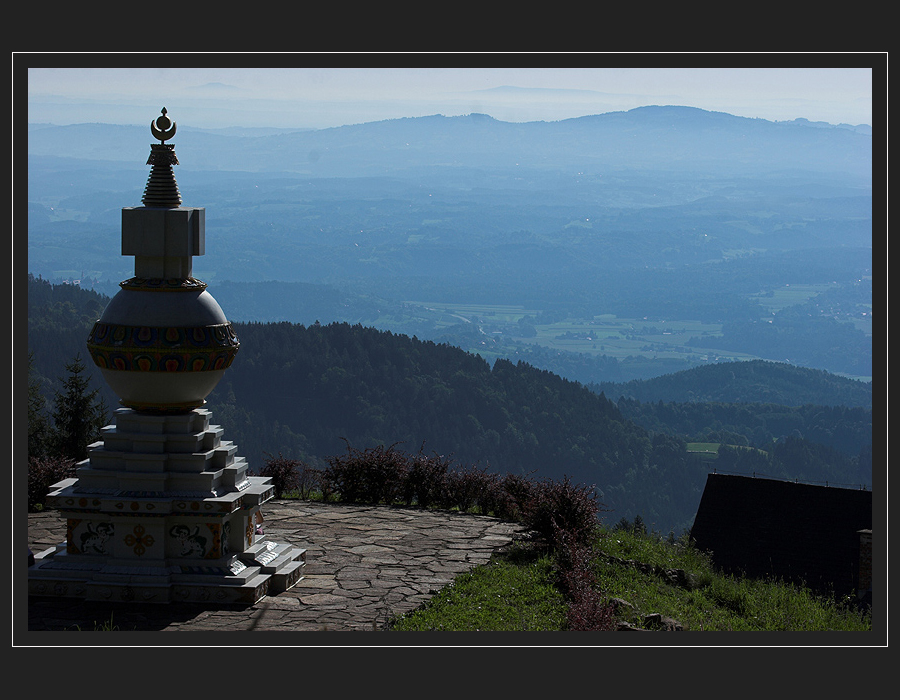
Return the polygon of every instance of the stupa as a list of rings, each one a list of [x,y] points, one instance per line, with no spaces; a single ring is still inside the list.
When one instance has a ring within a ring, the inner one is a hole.
[[[177,128],[164,110],[150,125],[155,139],[147,164],[152,166],[140,207],[122,208],[121,254],[135,256],[135,276],[123,282],[90,332],[87,346],[92,359],[123,405],[115,411],[114,423],[101,429],[101,439],[89,446],[88,458],[77,464],[76,476],[53,485],[46,501],[66,519],[66,541],[37,554],[29,571],[29,595],[105,601],[251,603],[295,585],[302,577],[306,550],[267,539],[261,526],[261,506],[275,495],[269,478],[249,475],[247,462],[212,420],[205,401],[239,351],[239,341],[231,324],[203,282],[192,277],[192,257],[205,254],[205,208],[183,207],[172,167],[179,164],[170,140]]]

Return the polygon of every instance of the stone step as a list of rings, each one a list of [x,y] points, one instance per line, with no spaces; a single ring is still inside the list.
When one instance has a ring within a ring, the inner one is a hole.
[[[269,588],[269,594],[273,595],[288,590],[298,582],[303,579],[302,573],[305,566],[305,560],[295,559],[271,574],[271,578]]]
[[[182,453],[141,453],[115,452],[104,449],[94,450],[89,459],[78,463],[77,468],[79,476],[93,470],[104,472],[153,473],[193,474],[208,473],[215,474],[235,462],[234,453],[237,448],[217,448],[204,452]]]
[[[172,575],[173,583],[215,583],[219,585],[242,585],[256,578],[263,572],[261,566],[250,566],[238,561],[238,566],[233,566],[229,568],[211,568],[182,566],[180,571]]]
[[[230,465],[235,459],[238,447],[233,442],[229,441],[221,441],[219,445],[212,451],[212,461],[214,468],[221,469]]]
[[[255,477],[251,476],[246,478],[250,485],[240,491],[244,497],[244,503],[246,507],[261,505],[262,504],[274,497],[274,488],[271,483],[271,479],[267,477]]]
[[[204,431],[182,434],[167,434],[128,432],[117,426],[108,426],[101,430],[102,440],[91,444],[88,448],[89,452],[102,448],[110,452],[142,453],[141,452],[158,454],[163,453],[183,453],[204,452],[218,448],[224,431],[218,426],[213,426]]]
[[[117,449],[111,449],[109,445],[94,443],[88,458],[78,463],[77,468],[89,467],[105,471],[184,472],[196,473],[223,469],[231,465],[237,458],[237,446],[230,442],[225,441],[208,450],[186,451],[133,451]]]
[[[264,573],[274,574],[281,572],[293,571],[299,566],[305,565],[306,550],[298,548],[293,545],[285,543],[276,543],[269,541],[254,544],[238,557],[247,564],[258,565]]]
[[[141,414],[130,409],[122,408],[115,412],[115,424],[122,432],[131,433],[169,435],[199,433],[209,429],[210,412],[205,409],[197,409],[185,414],[157,415]]]
[[[243,490],[250,486],[250,482],[246,479],[249,468],[245,458],[239,456],[233,463],[222,470],[222,482],[225,487],[234,489]]]
[[[270,589],[272,581],[270,575],[260,573],[240,585],[210,585],[206,583],[189,583],[173,585],[170,590],[170,600],[177,602],[218,603],[231,603],[243,605],[252,605],[266,596]]]

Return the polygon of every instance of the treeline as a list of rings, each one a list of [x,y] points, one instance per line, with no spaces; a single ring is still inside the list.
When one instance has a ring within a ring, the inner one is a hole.
[[[65,367],[78,354],[92,366],[87,353],[86,340],[93,324],[100,316],[110,299],[104,295],[69,284],[54,284],[29,274],[27,289],[27,315],[28,350],[32,358],[30,373],[37,392],[47,401],[51,401],[55,390],[59,389],[66,371]],[[92,372],[88,366],[89,390],[96,390],[109,406],[118,405],[118,398],[108,389],[98,372]]]
[[[624,421],[614,403],[584,390],[580,385],[522,363],[499,360],[492,366],[484,359],[451,346],[348,324],[300,326],[296,324],[236,324],[242,346],[234,365],[213,394],[217,404],[254,407],[271,421],[290,426],[304,437],[299,445],[309,454],[328,454],[342,449],[344,436],[357,445],[427,442],[429,450],[455,454],[461,461],[514,465],[510,471],[527,472],[538,467],[536,453],[545,456],[552,453],[560,460],[590,469],[603,464],[617,449],[643,434]],[[569,439],[576,433],[584,437],[579,440]]]
[[[759,360],[710,364],[649,379],[624,382],[599,382],[590,384],[591,389],[615,399],[623,397],[644,402],[657,402],[767,403],[788,406],[801,406],[805,404],[872,408],[872,383],[848,379],[824,371],[800,367],[785,363]]]
[[[832,371],[861,376],[871,376],[873,370],[871,346],[873,341],[861,330],[846,322],[842,322],[828,316],[814,315],[801,306],[785,308],[774,315],[771,322],[759,320],[742,320],[728,321],[723,324],[721,337],[691,338],[687,344],[748,353],[753,355],[780,358],[800,365],[829,367]]]
[[[639,515],[660,532],[689,528],[704,488],[708,466],[686,450],[685,440],[661,418],[650,428],[637,424],[627,403],[621,406],[579,384],[521,362],[498,360],[492,365],[482,358],[452,346],[345,323],[306,326],[286,323],[235,324],[241,347],[236,360],[207,401],[215,423],[220,424],[251,465],[263,466],[268,456],[279,454],[320,466],[350,445],[358,449],[397,444],[410,451],[422,450],[493,471],[595,485],[608,517],[614,521]],[[85,342],[90,325],[100,312],[93,294],[73,288],[47,290],[43,281],[31,279],[29,286],[29,346],[34,352],[36,374],[44,378],[59,377],[76,353],[85,356]],[[857,480],[849,462],[857,458],[831,448],[821,450],[805,436],[793,435],[791,443],[805,448],[808,478],[823,476],[837,483]],[[71,302],[73,314],[67,318],[56,302]],[[783,478],[800,477],[784,462]]]
[[[242,347],[239,357],[210,400],[211,407],[254,463],[279,450],[314,463],[344,450],[343,437],[358,448],[397,443],[486,467],[498,473],[532,474],[557,479],[564,477],[598,486],[601,501],[616,519],[639,515],[662,531],[689,528],[710,467],[686,449],[686,438],[718,436],[725,444],[750,445],[751,439],[768,449],[751,451],[755,462],[731,463],[725,449],[719,468],[747,469],[779,478],[850,484],[871,484],[871,415],[865,409],[765,407],[698,404],[658,411],[656,422],[641,424],[657,408],[626,401],[618,405],[578,384],[524,363],[499,359],[493,364],[455,347],[349,324],[303,326],[286,324],[238,324]],[[830,431],[836,442],[818,445],[804,431],[824,439]],[[767,424],[765,434],[747,428]]]
[[[700,442],[718,442],[767,449],[780,438],[787,436],[801,437],[849,455],[855,455],[872,446],[872,413],[868,409],[837,406],[806,405],[795,407],[773,404],[674,403],[670,402],[641,403],[633,399],[620,398],[617,405],[623,415],[649,431],[677,435],[689,441]]]
[[[719,472],[788,480],[847,488],[871,488],[872,478],[872,451],[871,444],[862,448],[858,456],[850,457],[839,451],[810,441],[798,436],[791,435],[779,439],[767,450],[748,448],[731,445],[721,445],[714,463],[709,465]]]
[[[615,404],[578,384],[524,363],[498,359],[492,366],[482,358],[454,347],[348,324],[302,326],[286,324],[237,324],[242,345],[239,357],[209,400],[215,416],[253,464],[277,452],[316,464],[346,448],[342,438],[360,450],[385,443],[452,457],[457,462],[477,465],[492,471],[596,485],[603,505],[617,518],[641,515],[661,529],[681,529],[689,525],[701,496],[706,467],[684,449],[684,443],[664,435],[655,437],[622,416]]]

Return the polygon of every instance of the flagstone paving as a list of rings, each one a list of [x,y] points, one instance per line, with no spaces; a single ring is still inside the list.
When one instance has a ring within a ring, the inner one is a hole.
[[[460,574],[488,561],[492,555],[526,532],[522,526],[489,517],[405,508],[281,500],[268,502],[263,508],[266,537],[277,542],[289,542],[307,550],[304,578],[289,590],[247,607],[207,608],[185,603],[133,605],[29,598],[28,630],[94,630],[111,621],[118,631],[370,631],[382,629],[389,618],[417,608]],[[55,511],[29,515],[29,548],[36,553],[65,540],[65,523]]]

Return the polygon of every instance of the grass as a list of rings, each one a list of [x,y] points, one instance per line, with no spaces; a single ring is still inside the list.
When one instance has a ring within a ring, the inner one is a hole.
[[[703,460],[707,462],[713,461],[718,458],[718,452],[722,443],[698,442],[690,442],[685,444],[687,452],[697,455]],[[727,447],[746,450],[755,450],[759,452],[764,452],[758,448],[742,445],[726,445]]]
[[[659,618],[676,620],[685,631],[871,631],[871,615],[814,593],[804,587],[781,581],[763,581],[730,576],[717,571],[706,556],[685,542],[665,540],[656,535],[602,527],[591,551],[596,588],[606,600],[616,604],[616,623],[638,629],[655,629]],[[557,586],[557,569],[553,558],[533,544],[520,544],[514,551],[462,576],[419,609],[393,620],[389,629],[405,631],[428,630],[566,630],[566,601]]]
[[[394,447],[359,450],[348,445],[347,455],[330,458],[328,470],[310,470],[304,463],[279,456],[270,458],[261,474],[272,478],[277,494],[301,496],[297,488],[306,483],[304,498],[372,503],[401,503],[478,513],[521,522],[532,536],[514,544],[486,564],[461,575],[418,609],[389,620],[384,628],[395,631],[562,631],[572,630],[665,629],[708,631],[871,631],[871,613],[856,609],[849,600],[837,602],[793,583],[740,578],[717,571],[709,558],[686,539],[664,538],[647,530],[638,516],[630,523],[624,519],[611,528],[600,524],[593,489],[572,483],[493,475],[476,468],[453,468],[438,457],[408,454]],[[712,450],[718,444],[697,442],[695,449]]]
[[[687,452],[696,454],[707,460],[715,460],[718,456],[718,450],[721,443],[696,442],[687,443]]]
[[[113,615],[111,612],[108,620],[101,622],[94,621],[94,626],[93,631],[120,631],[119,627],[113,623]],[[74,631],[82,631],[79,625],[75,625],[70,629]]]
[[[685,629],[712,631],[788,631],[871,630],[870,616],[816,594],[804,587],[778,580],[758,580],[727,575],[717,571],[705,555],[683,542],[670,542],[654,536],[619,530],[606,530],[596,548],[610,559],[597,562],[598,583],[607,595],[624,599],[631,605],[625,621],[639,625],[643,615],[656,612],[680,621]],[[686,582],[679,584],[671,582],[664,571],[678,569],[686,573]]]
[[[826,284],[788,284],[774,289],[771,294],[762,294],[752,295],[751,298],[757,302],[771,313],[777,312],[789,306],[801,304],[813,297],[829,289],[832,285]]]
[[[319,475],[331,496],[356,502],[396,502],[412,484],[426,501],[419,505],[487,514],[519,520],[533,536],[515,544],[488,564],[461,575],[420,608],[389,621],[385,628],[398,631],[497,631],[635,629],[658,629],[662,621],[670,628],[701,631],[871,631],[871,615],[852,606],[850,600],[840,602],[814,593],[802,586],[778,580],[763,581],[732,576],[717,571],[709,557],[695,548],[687,539],[663,538],[657,533],[647,531],[639,517],[631,523],[624,519],[612,527],[600,525],[592,489],[569,483],[492,476],[475,468],[448,472],[444,462],[422,455],[409,455],[392,447],[357,451],[348,445],[348,455],[331,459],[329,469]],[[288,476],[303,463],[279,457],[270,459],[273,479]],[[443,484],[437,501],[429,496],[439,480]],[[478,498],[470,496],[471,489],[481,490]],[[313,490],[304,497],[317,498]]]
[[[389,627],[395,631],[556,631],[564,628],[566,617],[566,603],[562,594],[554,584],[553,561],[549,556],[534,549],[519,545],[488,563],[458,576],[420,609],[396,618]]]

